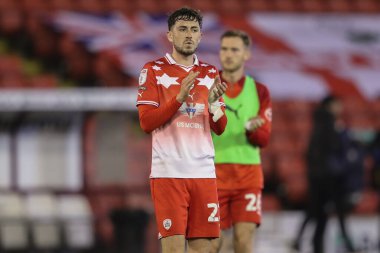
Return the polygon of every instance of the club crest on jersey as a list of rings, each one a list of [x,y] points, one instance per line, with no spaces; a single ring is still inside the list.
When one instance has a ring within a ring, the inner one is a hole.
[[[145,84],[147,77],[147,69],[142,69],[140,73],[139,80],[139,85],[141,85]]]
[[[186,114],[190,119],[194,118],[196,116],[203,114],[205,106],[204,104],[196,103],[183,103],[179,110],[182,114]]]
[[[171,219],[165,219],[163,222],[163,227],[167,230],[169,230],[171,228],[172,224],[172,223]]]

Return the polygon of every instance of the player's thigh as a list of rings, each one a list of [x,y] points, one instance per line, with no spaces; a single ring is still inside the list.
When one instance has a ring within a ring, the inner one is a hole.
[[[233,229],[232,227],[229,229],[225,229],[221,231],[221,243],[219,251],[219,253],[229,253],[233,252],[234,248],[233,247]]]
[[[162,238],[175,235],[186,235],[186,231],[188,216],[189,198],[189,194],[186,187],[186,182],[181,179],[163,178],[151,179],[151,192],[154,205],[157,227],[159,234],[159,238]]]
[[[256,233],[257,228],[257,224],[250,222],[239,222],[235,224],[234,223],[233,236],[235,241],[241,241],[246,242],[251,241],[253,240]]]
[[[251,189],[247,189],[236,191],[232,199],[231,204],[231,211],[232,223],[235,224],[239,222],[245,222],[254,223],[260,226],[261,220],[261,188],[253,188]]]
[[[169,236],[161,239],[160,242],[161,240],[162,253],[184,253],[185,251],[185,244],[186,240],[184,235],[172,235],[174,236]]]
[[[212,239],[208,238],[195,238],[193,239],[189,239],[188,242],[188,248],[187,253],[207,253],[212,252],[212,245],[214,245],[217,238]]]
[[[188,224],[187,231],[187,239],[196,238],[215,238],[219,237],[220,233],[220,221],[219,208],[216,184],[216,179],[193,179],[190,193],[191,197],[189,212]]]

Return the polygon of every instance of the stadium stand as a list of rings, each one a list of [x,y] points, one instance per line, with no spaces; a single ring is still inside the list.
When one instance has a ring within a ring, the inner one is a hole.
[[[29,232],[27,219],[27,215],[25,211],[25,204],[21,195],[17,193],[13,192],[4,192],[0,194],[0,233],[1,247],[2,251],[22,250],[26,250],[30,244],[29,241]]]

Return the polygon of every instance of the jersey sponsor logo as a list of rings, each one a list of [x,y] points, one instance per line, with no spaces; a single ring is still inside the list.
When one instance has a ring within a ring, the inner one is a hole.
[[[181,113],[182,114],[186,115],[191,119],[199,115],[201,115],[203,114],[205,109],[205,105],[204,104],[196,103],[185,103],[187,102],[183,103],[179,110]]]
[[[184,128],[200,129],[204,129],[204,128],[203,124],[199,123],[189,122],[177,122],[177,127]]]
[[[163,227],[167,230],[169,230],[171,228],[172,224],[172,223],[171,219],[165,219],[163,222]]]
[[[147,69],[142,69],[140,73],[139,80],[139,85],[141,85],[145,84],[145,83],[147,79]]]
[[[266,119],[270,122],[272,121],[272,109],[271,108],[267,108],[264,113]]]

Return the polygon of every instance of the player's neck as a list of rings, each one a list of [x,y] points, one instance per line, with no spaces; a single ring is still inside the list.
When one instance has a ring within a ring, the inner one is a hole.
[[[194,64],[194,55],[192,54],[188,56],[181,54],[174,50],[172,54],[172,56],[176,63],[186,66],[190,66]]]
[[[222,73],[222,78],[230,84],[234,84],[238,82],[244,75],[244,69],[242,68],[236,71],[229,71],[223,70]]]

